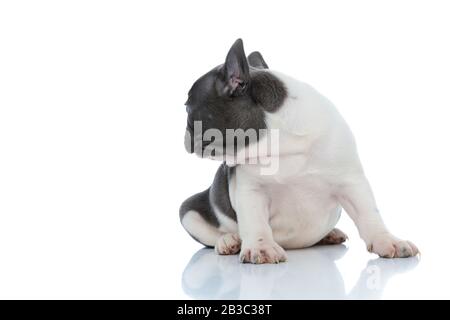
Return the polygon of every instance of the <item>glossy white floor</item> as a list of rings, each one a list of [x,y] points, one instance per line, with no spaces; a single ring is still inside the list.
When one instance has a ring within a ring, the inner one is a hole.
[[[182,277],[182,286],[184,291],[189,297],[201,299],[348,299],[413,298],[427,297],[426,292],[418,292],[412,284],[416,282],[417,288],[423,288],[420,282],[424,280],[423,267],[419,258],[397,259],[392,260],[373,257],[356,253],[357,249],[350,249],[344,245],[315,247],[301,250],[289,251],[289,262],[278,265],[251,265],[238,263],[236,256],[217,256],[211,249],[201,249],[194,254],[184,270]]]
[[[415,243],[419,243],[423,254],[419,257],[400,259],[383,259],[366,252],[361,240],[357,236],[351,221],[344,216],[339,224],[342,229],[350,232],[350,239],[345,245],[327,246],[320,246],[299,250],[288,251],[288,262],[276,265],[261,265],[239,264],[237,256],[217,256],[212,249],[201,248],[193,254],[184,268],[181,278],[183,291],[188,297],[200,299],[433,299],[450,298],[447,291],[450,281],[447,275],[448,257],[440,255],[440,249],[434,246],[431,239],[419,237]]]
[[[201,248],[180,229],[175,217],[170,224],[162,218],[153,217],[154,212],[122,216],[118,211],[107,210],[102,218],[82,214],[69,217],[27,215],[17,213],[15,218],[2,219],[0,279],[0,298],[87,299],[292,299],[380,299],[449,298],[447,289],[450,284],[447,272],[448,264],[444,244],[435,247],[432,239],[415,237],[423,253],[422,258],[394,259],[382,259],[366,252],[361,242],[350,232],[351,240],[345,245],[315,247],[302,250],[288,251],[289,262],[276,265],[261,265],[239,264],[237,256],[218,256],[210,249]]]
[[[212,250],[203,249],[199,251],[192,257],[183,274],[182,281],[184,291],[189,297],[205,299],[373,299],[395,297],[400,292],[395,289],[395,284],[412,278],[412,275],[400,276],[400,280],[395,278],[414,269],[419,262],[418,258],[388,260],[384,259],[370,259],[365,265],[361,263],[361,259],[354,259],[350,262],[345,256],[349,251],[344,245],[332,246],[293,251],[289,252],[289,262],[281,265],[274,265],[262,266],[237,263],[236,258],[228,256],[216,256]],[[360,266],[361,272],[348,273],[349,269],[354,270],[356,266]],[[408,295],[415,296],[411,291]]]
[[[225,298],[407,298],[450,298],[448,231],[450,224],[449,180],[450,88],[449,1],[375,1],[349,0],[272,2],[230,0],[226,2],[202,0],[132,1],[1,1],[0,11],[0,298],[134,298],[138,299]],[[269,66],[313,85],[336,104],[354,132],[364,168],[374,191],[380,211],[393,234],[414,241],[422,252],[422,259],[383,260],[367,252],[351,221],[344,213],[338,226],[349,235],[351,241],[341,246],[313,248],[288,252],[289,262],[277,265],[240,265],[236,256],[220,257],[191,240],[179,223],[178,207],[185,198],[208,187],[219,164],[186,154],[182,143],[186,123],[184,102],[193,80],[223,61],[230,45],[240,36],[247,51],[260,50]]]

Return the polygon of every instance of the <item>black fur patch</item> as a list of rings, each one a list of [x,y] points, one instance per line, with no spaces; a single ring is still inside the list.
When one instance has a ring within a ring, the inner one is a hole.
[[[267,64],[264,60],[260,52],[256,51],[254,52],[252,52],[247,58],[249,65],[252,67],[260,69],[267,69],[269,68]]]
[[[209,129],[217,129],[222,133],[223,141],[213,141],[216,145],[222,147],[225,151],[227,147],[234,146],[235,141],[227,141],[226,136],[226,129],[241,129],[245,131],[249,129],[254,129],[258,135],[260,129],[266,129],[263,109],[258,105],[250,94],[247,94],[235,97],[224,96],[219,93],[223,89],[220,73],[221,71],[216,68],[197,80],[190,92],[187,104],[188,116],[187,127],[193,139],[200,137],[194,137],[194,121],[201,121],[202,127],[202,136]],[[200,153],[212,142],[204,141],[198,146],[202,146],[201,150],[191,150],[200,155]],[[195,143],[191,141],[191,147]]]
[[[218,168],[212,186],[205,191],[195,194],[183,202],[179,211],[181,221],[188,211],[193,210],[199,213],[202,218],[209,224],[215,227],[219,227],[220,225],[219,221],[213,209],[212,202],[220,212],[237,222],[236,214],[231,204],[228,190],[230,178],[234,173],[235,169],[229,167],[224,163]]]
[[[284,101],[287,96],[287,91],[283,83],[275,76],[269,72],[254,72],[252,76],[252,84],[250,88],[252,97],[258,105],[268,112],[274,112],[278,110],[282,105]]]
[[[191,210],[198,212],[203,219],[209,224],[215,227],[219,227],[219,222],[211,206],[209,198],[210,188],[202,192],[196,194],[192,196],[183,202],[179,210],[180,220],[181,221],[186,213]]]
[[[234,173],[235,169],[234,167],[228,167],[224,162],[218,169],[214,179],[213,183],[210,188],[210,200],[219,211],[228,217],[237,222],[236,213],[232,207],[230,200],[229,193],[229,182],[231,177]]]
[[[264,112],[274,112],[279,109],[287,95],[287,90],[281,81],[268,71],[261,69],[267,66],[260,53],[256,52],[251,54],[248,59],[256,67],[249,67],[241,41],[237,40],[228,54],[226,63],[211,70],[196,81],[189,92],[186,108],[188,114],[187,125],[187,130],[190,134],[191,141],[185,141],[186,150],[201,155],[204,149],[212,143],[223,150],[237,150],[242,147],[237,145],[235,139],[227,142],[225,129],[242,130],[254,129],[259,140],[260,130],[266,128]],[[207,129],[217,129],[222,133],[223,141],[200,141],[201,137],[194,137],[194,121],[201,121],[202,129],[201,136]],[[194,144],[194,139],[198,139],[198,143]],[[199,146],[194,151],[194,145]]]

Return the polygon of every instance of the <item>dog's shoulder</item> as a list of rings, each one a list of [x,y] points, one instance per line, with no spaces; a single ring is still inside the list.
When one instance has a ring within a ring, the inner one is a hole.
[[[269,128],[275,128],[284,130],[292,134],[301,136],[310,135],[319,135],[333,127],[345,123],[333,103],[316,89],[307,83],[300,81],[280,72],[271,70],[270,73],[281,82],[286,91],[286,96],[282,103],[277,109],[272,111],[266,110],[266,123]]]

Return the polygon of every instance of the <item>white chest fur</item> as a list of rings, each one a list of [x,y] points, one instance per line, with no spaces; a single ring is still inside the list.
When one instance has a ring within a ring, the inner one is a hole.
[[[236,177],[240,178],[251,179],[261,196],[267,199],[269,214],[269,223],[272,229],[275,241],[285,248],[294,248],[305,247],[315,244],[334,228],[338,220],[341,210],[336,198],[333,193],[333,186],[327,178],[315,170],[308,171],[308,158],[304,155],[294,155],[280,158],[280,169],[278,174],[267,176],[261,176],[256,174],[259,169],[255,166],[237,166],[236,171]],[[232,205],[235,209],[236,180],[233,176],[230,186],[230,196]]]

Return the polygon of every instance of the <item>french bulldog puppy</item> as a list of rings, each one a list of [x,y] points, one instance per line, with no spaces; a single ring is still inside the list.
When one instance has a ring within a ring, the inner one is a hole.
[[[276,263],[286,261],[287,257],[285,250],[303,248],[318,244],[340,244],[348,238],[343,232],[335,228],[343,207],[354,222],[369,251],[388,258],[416,256],[419,251],[412,242],[399,239],[389,232],[378,211],[373,194],[360,162],[352,132],[332,103],[313,88],[284,74],[270,69],[259,52],[253,52],[246,58],[242,40],[238,39],[229,50],[224,64],[217,66],[197,80],[190,89],[186,106],[188,116],[185,143],[186,151],[208,158],[223,160],[210,188],[185,200],[180,209],[181,224],[193,238],[206,246],[215,247],[216,253],[226,255],[240,253],[240,261],[246,263]],[[230,131],[246,135],[241,140],[238,134],[231,135]],[[268,162],[272,168],[268,171]]]

